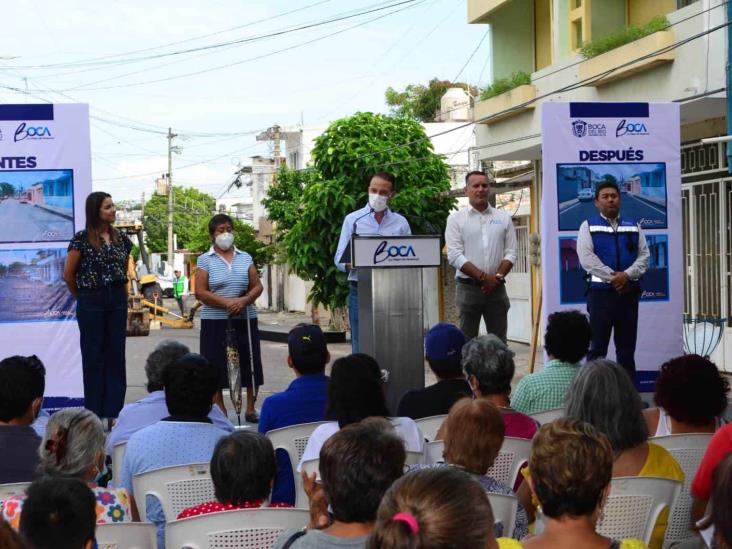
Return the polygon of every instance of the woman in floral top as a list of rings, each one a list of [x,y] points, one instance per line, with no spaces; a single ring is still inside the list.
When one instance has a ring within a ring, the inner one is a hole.
[[[127,313],[127,267],[132,244],[128,237],[113,227],[116,211],[111,196],[103,192],[93,192],[86,198],[86,229],[77,233],[70,242],[64,273],[64,279],[69,290],[77,299],[77,321],[79,326],[83,373],[85,407],[103,418],[116,418],[123,405],[126,387],[125,348]]]
[[[58,412],[50,418],[39,450],[40,454],[39,470],[41,474],[78,478],[88,483],[96,498],[96,512],[98,524],[121,522],[129,522],[133,520],[131,497],[125,489],[99,486],[96,480],[107,479],[104,446],[104,431],[100,420],[91,411],[81,408],[68,408]],[[13,528],[18,529],[25,496],[11,496],[2,502],[2,516]]]
[[[260,433],[244,431],[236,431],[219,440],[214,450],[210,466],[211,474],[214,485],[216,500],[184,509],[177,518],[182,519],[214,512],[265,507],[292,507],[286,504],[268,504],[277,469],[274,451],[271,441]]]

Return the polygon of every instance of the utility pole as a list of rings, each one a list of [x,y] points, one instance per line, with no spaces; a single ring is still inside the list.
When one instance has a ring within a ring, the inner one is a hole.
[[[179,152],[179,148],[173,146],[172,141],[178,135],[173,133],[170,127],[167,135],[168,143],[168,162],[167,185],[167,193],[168,197],[167,212],[168,216],[167,225],[168,232],[167,237],[167,252],[168,265],[173,269],[174,255],[173,222],[173,187],[172,164],[172,156],[173,152]]]

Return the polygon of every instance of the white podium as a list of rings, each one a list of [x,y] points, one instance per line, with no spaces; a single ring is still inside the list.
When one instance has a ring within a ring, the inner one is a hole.
[[[359,350],[373,356],[382,368],[389,371],[389,380],[387,386],[387,402],[391,413],[395,416],[398,401],[406,390],[424,387],[424,355],[423,290],[422,277],[424,269],[434,269],[440,266],[440,237],[436,235],[396,237],[372,236],[353,236],[351,242],[352,265],[358,272],[359,332]]]

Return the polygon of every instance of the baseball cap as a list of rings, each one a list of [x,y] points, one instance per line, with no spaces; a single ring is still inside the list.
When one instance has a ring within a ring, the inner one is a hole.
[[[449,323],[438,323],[429,330],[425,337],[425,355],[428,359],[437,361],[454,360],[460,361],[461,350],[466,341],[463,332],[456,326]]]
[[[289,354],[296,365],[303,360],[309,360],[317,358],[325,360],[325,355],[328,351],[324,334],[319,326],[311,324],[303,324],[294,327],[288,334],[288,348]]]

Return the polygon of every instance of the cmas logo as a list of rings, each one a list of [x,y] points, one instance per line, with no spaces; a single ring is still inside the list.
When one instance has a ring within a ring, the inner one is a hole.
[[[576,120],[571,122],[573,134],[577,137],[580,138],[587,136],[599,136],[601,137],[606,136],[606,128],[605,124],[599,123],[588,123],[583,120]]]

